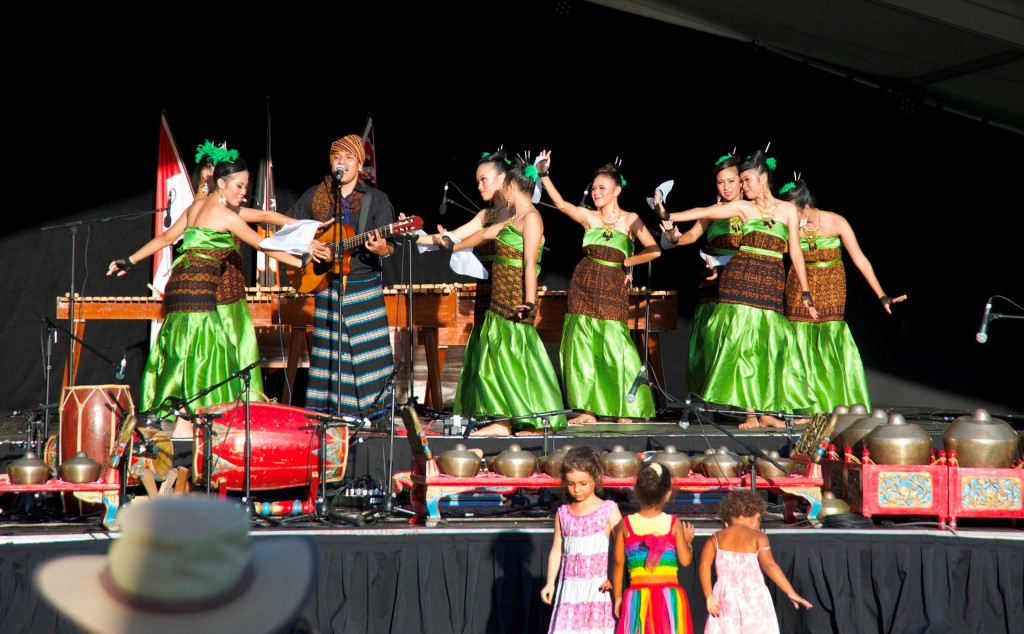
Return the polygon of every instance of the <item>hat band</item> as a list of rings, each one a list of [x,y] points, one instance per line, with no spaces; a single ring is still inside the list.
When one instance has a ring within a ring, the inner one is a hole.
[[[168,613],[199,612],[221,607],[225,604],[241,596],[249,589],[255,577],[254,569],[251,564],[246,567],[238,581],[231,587],[224,591],[211,596],[193,600],[174,600],[166,601],[141,597],[125,591],[117,586],[112,577],[109,568],[104,568],[99,578],[101,586],[113,599],[132,609],[156,613]]]

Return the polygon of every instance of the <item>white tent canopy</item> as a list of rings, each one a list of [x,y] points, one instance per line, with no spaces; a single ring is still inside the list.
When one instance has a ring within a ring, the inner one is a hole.
[[[589,0],[594,3],[722,37],[754,43],[776,53],[810,63],[827,70],[888,89],[1020,133],[1024,131],[1024,0]]]

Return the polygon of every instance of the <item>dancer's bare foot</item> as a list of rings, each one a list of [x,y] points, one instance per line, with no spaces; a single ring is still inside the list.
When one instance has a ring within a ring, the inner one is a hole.
[[[186,438],[190,439],[193,438],[193,426],[191,422],[182,418],[178,418],[172,431],[171,436],[172,439],[177,438]]]
[[[738,426],[739,429],[753,429],[757,428],[761,426],[756,416],[749,415],[743,423]]]
[[[770,415],[765,414],[760,418],[760,427],[771,428],[785,428],[786,424],[785,421]]]
[[[513,436],[517,437],[526,436],[539,436],[543,435],[543,431],[534,429],[521,429],[513,433]]]
[[[579,415],[569,420],[568,423],[570,425],[575,425],[592,424],[598,422],[594,414],[589,412],[584,411]]]
[[[800,419],[795,419],[793,422],[794,425],[804,425],[810,422],[810,418],[802,418]]]
[[[616,422],[620,424],[628,424],[633,423],[633,420],[629,418],[618,418]]]
[[[472,431],[470,435],[472,436],[489,437],[507,437],[512,435],[510,426],[508,422],[495,422],[484,427],[478,428]]]

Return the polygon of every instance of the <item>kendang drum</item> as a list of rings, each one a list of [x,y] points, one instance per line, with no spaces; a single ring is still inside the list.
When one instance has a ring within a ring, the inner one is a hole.
[[[92,386],[67,386],[63,388],[60,403],[60,433],[56,466],[75,457],[79,451],[84,451],[87,456],[101,464],[101,477],[107,473],[111,463],[111,457],[119,431],[119,422],[134,415],[134,405],[127,385],[96,385]],[[65,494],[64,499],[65,510],[70,513],[87,514],[103,510],[101,505],[86,503],[70,494]]]
[[[311,411],[301,408],[273,403],[258,402],[250,404],[251,420],[251,490],[271,490],[310,485],[313,471],[319,471],[320,442],[314,419],[305,418]],[[214,414],[212,452],[211,484],[216,487],[223,478],[228,490],[244,490],[245,442],[245,404],[232,402],[199,408],[199,413]],[[347,464],[348,442],[348,427],[330,427],[326,434],[326,482],[335,482],[343,479]],[[193,473],[195,484],[205,483],[205,451],[201,427],[198,420],[194,423]]]
[[[119,431],[118,423],[135,413],[128,385],[100,385],[96,386],[68,386],[63,388],[61,399],[60,429],[58,465],[72,458],[80,451],[84,451],[86,455],[102,465],[101,474],[105,474],[110,466],[112,454]]]

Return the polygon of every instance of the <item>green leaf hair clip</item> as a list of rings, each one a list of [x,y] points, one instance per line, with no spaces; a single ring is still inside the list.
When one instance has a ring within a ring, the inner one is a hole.
[[[769,170],[774,171],[776,168],[777,163],[775,158],[771,157],[770,157],[766,159],[766,164]]]
[[[790,182],[783,185],[779,190],[779,194],[784,194],[789,191],[795,188],[795,182]]]
[[[624,176],[620,175],[621,185],[623,187],[625,187],[627,183],[626,179]]]
[[[728,160],[732,158],[732,154],[727,154],[722,156],[716,161],[715,165],[717,166]]]
[[[524,174],[529,178],[535,181],[539,179],[538,171],[535,165],[527,165],[524,169]]]

